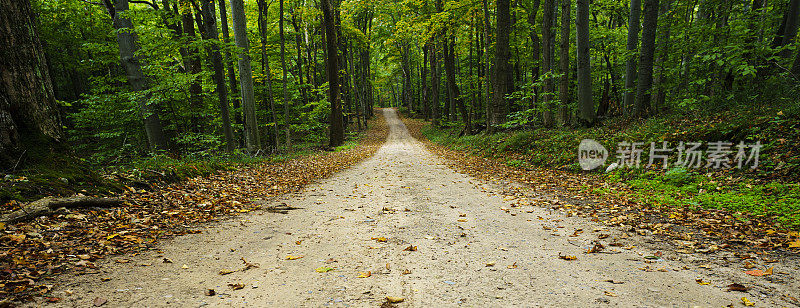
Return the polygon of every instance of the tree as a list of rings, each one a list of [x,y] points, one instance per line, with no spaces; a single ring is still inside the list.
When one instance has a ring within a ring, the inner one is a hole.
[[[63,133],[45,57],[40,41],[36,22],[28,0],[0,0],[0,41],[4,47],[0,49],[0,123],[0,165],[5,170],[12,170],[19,166],[23,156],[29,157],[28,163],[36,163],[46,158],[50,152],[63,152]]]
[[[578,96],[579,116],[584,125],[591,125],[594,123],[596,114],[594,110],[594,104],[592,98],[591,69],[590,56],[589,33],[589,0],[577,0],[576,17],[576,39]]]
[[[630,13],[628,21],[627,48],[628,55],[627,55],[625,75],[625,87],[623,103],[623,112],[627,113],[631,113],[633,107],[634,107],[636,75],[636,56],[635,56],[638,45],[638,36],[640,25],[640,20],[641,4],[640,0],[630,0]]]
[[[279,26],[280,50],[282,70],[283,103],[284,107],[285,142],[286,148],[290,149],[291,146],[289,114],[290,103],[288,91],[288,72],[286,59],[284,27],[284,0],[279,0]]]
[[[498,125],[504,123],[505,114],[506,96],[511,93],[513,89],[512,68],[509,61],[511,57],[509,45],[511,27],[510,4],[511,0],[496,0],[496,5],[497,17],[494,65],[493,76],[493,94],[491,104],[492,104],[491,125]]]
[[[334,14],[336,9],[331,6],[330,0],[321,0],[327,53],[325,59],[328,81],[328,97],[331,107],[331,111],[329,129],[329,147],[336,147],[342,145],[344,141],[344,136],[343,117],[341,107],[341,98],[340,98],[338,74],[339,70],[338,66],[337,37],[337,33],[335,26]]]
[[[561,32],[559,56],[559,70],[561,75],[559,81],[559,104],[557,118],[561,125],[566,125],[569,121],[569,113],[568,108],[571,96],[569,92],[569,82],[570,60],[569,51],[570,47],[571,7],[571,0],[561,0]]]
[[[238,64],[239,68],[240,88],[245,121],[245,142],[248,151],[253,152],[261,148],[256,116],[251,63],[251,58],[249,54],[249,42],[247,37],[246,24],[246,18],[244,12],[244,7],[243,0],[230,0],[234,27],[234,37],[236,45],[239,49],[239,57]]]
[[[552,94],[554,90],[553,79],[552,81],[553,69],[554,43],[555,38],[553,26],[555,18],[555,10],[556,4],[555,0],[545,0],[543,6],[542,39],[543,44],[542,53],[542,69],[545,75],[543,100],[546,104],[543,116],[543,123],[545,127],[552,127],[554,123],[553,114]]]
[[[642,41],[639,62],[639,69],[638,84],[636,90],[635,106],[634,116],[642,116],[646,113],[650,106],[652,82],[653,82],[653,67],[655,47],[655,41],[658,17],[659,0],[645,0],[644,7]]]
[[[224,74],[224,67],[220,50],[219,41],[219,36],[217,30],[215,9],[212,0],[201,0],[204,24],[205,39],[211,40],[214,44],[210,48],[211,60],[214,72],[213,77],[215,84],[219,102],[220,114],[223,124],[223,134],[227,152],[232,152],[235,148],[233,137],[233,132],[230,119],[229,105],[227,95],[227,91]]]
[[[150,87],[149,80],[144,74],[142,70],[142,61],[137,55],[139,48],[137,41],[137,36],[133,29],[132,23],[127,14],[129,7],[128,0],[115,0],[113,8],[108,8],[112,15],[121,62],[126,72],[127,78],[133,92],[145,92],[137,96],[137,101],[151,151],[154,151],[167,148],[167,142],[163,132],[163,128],[161,122],[157,109],[149,106],[150,95],[146,90]]]

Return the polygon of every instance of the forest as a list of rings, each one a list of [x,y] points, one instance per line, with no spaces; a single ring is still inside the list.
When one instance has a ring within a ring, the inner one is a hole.
[[[60,242],[63,259],[43,258],[41,242],[15,236],[40,230],[48,216],[74,224],[74,210],[101,221],[92,236],[111,242],[119,228],[108,213],[132,215],[170,232],[140,231],[142,240],[188,234],[184,224],[216,220],[217,215],[237,215],[256,209],[258,198],[293,192],[374,156],[382,158],[400,124],[435,155],[456,163],[449,168],[485,180],[510,179],[574,199],[579,195],[593,196],[625,210],[576,209],[577,216],[609,215],[612,225],[666,221],[692,228],[756,249],[782,249],[796,253],[800,246],[800,152],[795,147],[800,141],[800,0],[60,0],[0,0],[0,215],[3,248],[0,296],[26,301],[50,291],[34,286],[43,267],[80,255],[124,253],[146,244],[126,239],[114,249],[99,248],[73,228],[74,236],[89,248],[68,254],[70,243]],[[602,154],[602,161],[584,161],[584,145]],[[41,263],[23,262],[11,257],[22,252]],[[22,287],[23,272],[38,277]],[[162,191],[183,191],[180,198]],[[31,215],[30,206],[44,207]],[[278,208],[283,215],[295,207]]]

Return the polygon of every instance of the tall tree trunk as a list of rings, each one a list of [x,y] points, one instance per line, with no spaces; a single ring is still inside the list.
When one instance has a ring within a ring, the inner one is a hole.
[[[800,18],[800,0],[791,0],[787,9],[784,32],[783,33],[780,46],[787,46],[794,42],[796,36],[798,31],[798,18]],[[780,52],[781,57],[786,58],[790,58],[792,53],[790,49],[785,49]]]
[[[285,144],[287,151],[291,147],[290,124],[289,119],[290,121],[290,106],[288,90],[288,72],[285,51],[285,46],[284,23],[283,25],[284,17],[284,0],[279,0],[279,21],[278,25],[279,29],[280,46],[280,50],[282,70],[283,103],[284,109],[284,114]]]
[[[228,48],[224,48],[224,62],[227,69],[227,74],[230,91],[234,93],[237,88],[237,83],[233,59]],[[227,46],[229,42],[229,30],[227,13],[225,0],[217,0],[220,12],[220,16],[222,33],[222,41],[225,46]],[[234,124],[243,125],[242,113],[239,110],[241,106],[240,101],[238,98],[232,96],[231,101],[234,111]],[[242,137],[238,135],[237,139],[241,139]]]
[[[577,0],[576,17],[576,38],[577,60],[578,101],[580,119],[586,125],[592,125],[595,120],[594,104],[592,100],[591,68],[590,57],[589,32],[589,0]]]
[[[216,15],[215,8],[211,0],[201,0],[204,23],[205,28],[206,38],[215,42],[209,49],[212,60],[212,64],[214,71],[213,79],[215,83],[219,101],[220,110],[220,114],[223,124],[223,133],[227,151],[232,152],[235,148],[233,137],[233,132],[230,119],[229,105],[227,95],[227,90],[225,82],[224,67],[218,43],[219,39],[216,22]]]
[[[202,119],[205,112],[203,107],[202,88],[200,81],[201,77],[199,75],[202,71],[199,50],[195,44],[196,34],[191,4],[186,0],[179,0],[181,13],[183,32],[186,44],[187,56],[184,60],[184,65],[188,73],[193,75],[193,79],[189,85],[189,95],[190,117],[191,129],[198,134],[204,132],[204,120]]]
[[[277,116],[275,107],[275,103],[272,85],[272,77],[269,59],[269,55],[266,48],[267,40],[267,21],[269,4],[264,0],[259,0],[257,1],[259,8],[259,31],[261,42],[262,66],[264,77],[264,81],[266,101],[270,112],[271,121],[273,124],[271,127],[271,137],[266,139],[272,139],[270,143],[271,148],[277,150],[279,141],[279,137]]]
[[[116,39],[119,46],[120,59],[125,70],[129,82],[133,91],[142,91],[146,90],[150,87],[149,80],[144,74],[142,70],[142,62],[136,55],[139,49],[137,41],[137,36],[133,29],[132,21],[126,16],[126,12],[129,8],[128,0],[114,0],[114,14],[113,18],[116,35]],[[156,108],[151,108],[148,104],[150,97],[147,95],[137,101],[144,123],[145,131],[147,136],[151,151],[167,148],[167,142],[163,132],[163,128]]]
[[[494,127],[492,126],[493,120],[491,98],[492,100],[492,93],[491,70],[492,72],[491,62],[489,56],[489,47],[491,44],[491,29],[488,6],[487,0],[482,0],[484,17],[483,19],[484,27],[483,26],[484,34],[484,45],[483,51],[485,67],[484,70],[485,96],[486,104],[485,103],[486,123],[487,129],[489,133],[494,133]]]
[[[554,123],[552,96],[554,91],[553,78],[553,68],[554,42],[555,38],[553,26],[555,18],[555,13],[556,5],[555,0],[545,0],[543,9],[542,38],[543,46],[542,67],[545,75],[543,100],[546,108],[543,114],[543,123],[545,127],[553,127]]]
[[[428,62],[428,58],[430,46],[427,42],[423,47],[423,60],[421,72],[422,88],[423,114],[424,119],[425,121],[429,120],[430,116],[430,105],[429,84],[427,80]]]
[[[238,62],[241,96],[244,111],[245,127],[245,141],[247,149],[252,153],[261,148],[258,128],[256,116],[251,62],[249,52],[249,42],[247,37],[246,24],[246,18],[244,12],[244,7],[243,0],[230,0],[234,27],[234,35],[236,46],[240,49]]]
[[[636,68],[636,53],[638,45],[638,35],[640,26],[641,0],[630,0],[630,12],[628,24],[627,46],[628,56],[627,54],[625,77],[625,91],[623,103],[623,113],[632,115],[634,106],[636,79],[637,75]]]
[[[43,49],[38,34],[37,24],[29,0],[0,0],[0,41],[4,47],[0,49],[0,104],[0,166],[5,170],[11,170],[19,166],[24,154],[28,164],[33,164],[49,159],[38,155],[45,156],[50,153],[63,151],[61,122],[56,103]]]
[[[662,26],[662,32],[660,37],[658,40],[658,46],[657,51],[659,51],[658,60],[654,61],[658,64],[658,75],[654,77],[654,88],[658,90],[653,100],[653,111],[657,112],[665,107],[666,96],[665,77],[666,67],[669,62],[670,50],[670,41],[672,21],[672,17],[670,13],[672,9],[672,0],[662,0],[660,11],[661,9],[660,15],[668,22]],[[749,58],[749,56],[745,56],[745,58]]]
[[[328,95],[331,106],[329,147],[336,147],[344,143],[344,130],[342,116],[338,76],[338,70],[337,33],[335,26],[334,14],[337,9],[331,6],[330,0],[321,0],[322,4],[323,21],[325,30],[326,47],[327,51],[326,64],[329,87]]]
[[[541,50],[539,35],[536,31],[530,31],[529,33],[531,41],[532,57],[533,64],[531,68],[531,78],[532,82],[538,82],[540,69],[542,64],[541,57]],[[534,0],[531,7],[528,8],[528,22],[531,27],[535,27],[536,23],[536,18],[540,4],[540,0]],[[533,92],[533,104],[535,105],[539,100],[539,87],[534,87]]]
[[[569,50],[570,46],[571,8],[571,4],[572,0],[561,0],[561,33],[559,55],[559,72],[561,75],[559,82],[559,104],[557,118],[561,125],[568,125],[570,116],[568,108],[571,96],[569,92],[570,59]]]
[[[438,62],[438,41],[435,37],[431,40],[430,47],[431,51],[429,56],[431,69],[431,83],[430,81],[431,93],[432,123],[435,127],[439,124],[440,110],[439,95],[440,86],[439,88],[440,80],[440,70]]]
[[[639,61],[639,69],[638,84],[636,90],[636,95],[635,106],[636,104],[635,116],[644,116],[650,107],[651,89],[653,77],[653,68],[655,45],[655,41],[658,17],[659,0],[644,0],[643,28],[641,49]]]
[[[495,125],[503,124],[505,117],[505,113],[506,95],[510,94],[513,88],[512,71],[512,67],[509,62],[511,58],[509,44],[511,30],[510,4],[510,0],[496,0],[497,19],[494,65],[493,76],[493,81],[492,112],[491,120],[490,124]]]

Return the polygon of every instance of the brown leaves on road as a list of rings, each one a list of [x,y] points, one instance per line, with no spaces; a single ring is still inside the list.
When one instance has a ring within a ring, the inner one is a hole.
[[[329,176],[373,155],[384,141],[389,130],[383,118],[378,117],[360,139],[358,146],[336,152],[320,151],[310,155],[247,166],[237,170],[220,172],[207,177],[199,177],[176,183],[158,185],[151,191],[129,188],[116,196],[126,201],[126,205],[111,209],[78,209],[21,223],[5,225],[0,230],[0,298],[23,301],[49,293],[50,285],[43,283],[41,279],[62,273],[90,274],[99,273],[93,263],[110,255],[145,250],[157,244],[160,240],[174,236],[202,233],[198,224],[217,220],[223,217],[245,213],[264,207],[258,201],[273,196],[296,191],[315,180]],[[19,204],[0,205],[0,213],[18,208]]]

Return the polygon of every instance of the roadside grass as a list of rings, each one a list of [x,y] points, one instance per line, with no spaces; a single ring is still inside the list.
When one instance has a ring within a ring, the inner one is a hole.
[[[608,163],[615,161],[616,144],[621,141],[645,142],[642,160],[646,165],[650,142],[668,141],[674,147],[679,141],[692,142],[730,141],[735,144],[741,141],[751,144],[758,140],[762,143],[758,170],[729,169],[725,170],[670,168],[666,170],[644,169],[618,169],[606,174],[598,169],[590,173],[599,175],[609,183],[622,184],[623,189],[594,188],[584,187],[588,191],[603,195],[628,198],[657,207],[684,207],[692,209],[714,208],[737,212],[774,218],[776,229],[786,228],[800,230],[800,154],[794,147],[800,140],[800,124],[795,111],[773,110],[767,111],[731,112],[702,116],[673,115],[636,121],[611,120],[598,127],[519,130],[459,137],[460,127],[434,128],[427,124],[420,132],[429,140],[452,149],[497,160],[511,167],[530,170],[536,168],[556,169],[576,173],[584,173],[577,162],[577,149],[581,139],[595,139],[610,151]]]

